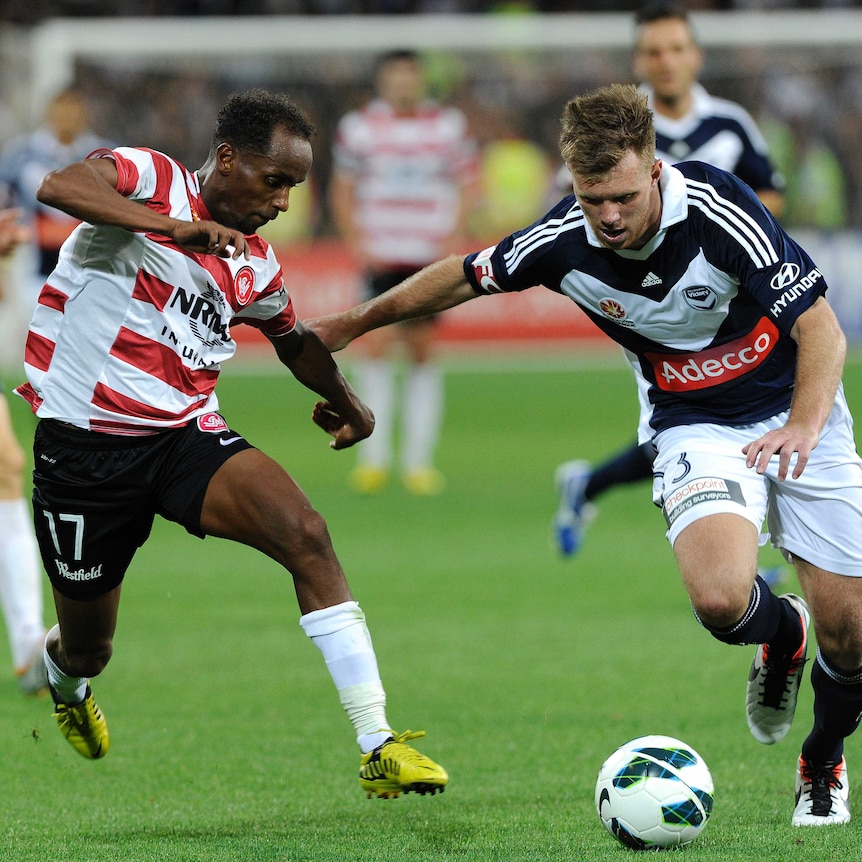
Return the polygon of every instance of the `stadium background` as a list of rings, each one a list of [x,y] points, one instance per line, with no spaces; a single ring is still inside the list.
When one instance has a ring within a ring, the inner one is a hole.
[[[371,622],[394,722],[429,730],[421,747],[447,766],[453,779],[445,795],[374,805],[357,790],[355,744],[317,654],[299,629],[291,585],[273,562],[235,543],[195,540],[160,519],[127,578],[115,657],[96,685],[112,729],[112,754],[97,764],[86,763],[61,739],[47,703],[22,699],[10,674],[0,681],[0,773],[3,777],[0,859],[18,862],[318,862],[418,860],[492,862],[618,862],[623,853],[595,818],[592,794],[598,765],[617,744],[647,732],[669,733],[689,741],[708,761],[717,785],[714,821],[685,858],[713,862],[832,862],[859,858],[859,812],[847,829],[798,831],[789,826],[794,760],[812,712],[810,686],[801,691],[799,718],[783,746],[758,746],[745,730],[740,698],[751,652],[726,649],[695,625],[647,487],[615,489],[575,560],[560,560],[549,539],[554,467],[569,457],[599,458],[629,441],[637,419],[630,372],[613,346],[599,354],[569,302],[564,314],[541,310],[556,297],[538,290],[478,303],[484,316],[453,345],[440,462],[449,484],[441,497],[417,499],[396,486],[375,498],[358,500],[344,482],[353,454],[332,452],[307,419],[315,398],[285,374],[272,375],[276,360],[229,363],[220,382],[220,400],[237,428],[289,469],[327,519],[338,553]],[[356,275],[335,241],[324,205],[331,135],[336,115],[368,93],[372,57],[389,46],[414,43],[433,59],[436,87],[470,112],[489,159],[506,179],[522,164],[531,182],[483,204],[476,241],[530,217],[512,207],[526,200],[536,208],[547,193],[561,103],[575,92],[628,76],[632,3],[577,4],[617,10],[611,15],[481,15],[135,18],[81,12],[166,8],[156,0],[18,0],[1,4],[0,137],[33,127],[51,91],[75,80],[91,95],[96,129],[118,142],[162,147],[198,165],[216,108],[226,92],[258,84],[289,90],[311,110],[320,128],[312,196],[282,221],[278,242],[301,313],[307,316],[352,301]],[[695,20],[709,56],[703,81],[714,93],[741,100],[786,148],[784,169],[799,190],[787,223],[810,247],[833,286],[831,296],[851,337],[860,340],[862,63],[860,11],[848,10],[701,11]],[[862,405],[862,368],[857,350],[844,378],[850,405]],[[34,423],[21,399],[9,398],[20,440],[28,447]],[[6,390],[21,377],[16,331],[0,336],[11,365]],[[354,9],[348,0],[305,0],[303,11]],[[491,349],[526,328],[531,336],[518,352]],[[185,8],[226,12],[247,4],[210,1]],[[847,758],[858,771],[858,738],[853,738]]]
[[[227,93],[257,85],[289,92],[310,112],[318,127],[313,174],[301,193],[292,198],[291,214],[270,226],[268,237],[282,254],[288,283],[301,316],[310,317],[353,304],[358,295],[357,271],[335,237],[326,205],[332,137],[338,117],[370,96],[373,60],[380,51],[405,46],[420,49],[429,61],[434,95],[458,104],[467,113],[482,149],[482,185],[473,227],[475,249],[534,219],[551,199],[559,115],[568,97],[613,81],[631,80],[632,3],[515,4],[441,3],[262,2],[106,3],[80,2],[5,3],[0,48],[4,72],[0,85],[0,146],[14,134],[37,126],[47,99],[61,87],[77,83],[89,96],[95,130],[117,143],[161,148],[195,168],[204,161],[214,114]],[[694,24],[708,57],[701,80],[710,92],[741,102],[760,124],[789,187],[784,222],[812,253],[831,285],[830,298],[851,340],[862,340],[862,148],[862,8],[793,8],[792,3],[692,3]],[[462,307],[447,316],[442,335],[449,344],[469,349],[504,342],[551,349],[595,343],[599,333],[568,301],[544,290]],[[21,315],[7,315],[7,333],[3,355],[14,362]],[[268,9],[332,14],[262,15]],[[424,14],[355,14],[366,9]],[[162,11],[197,13],[181,15],[143,14]],[[580,12],[558,12],[563,5]]]

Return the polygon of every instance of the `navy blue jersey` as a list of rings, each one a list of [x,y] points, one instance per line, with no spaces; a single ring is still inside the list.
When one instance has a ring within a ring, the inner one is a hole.
[[[478,293],[519,291],[539,284],[570,297],[605,332],[634,356],[636,370],[647,380],[653,412],[649,423],[657,431],[676,425],[701,422],[737,425],[759,421],[789,408],[796,366],[796,344],[789,334],[796,320],[826,289],[825,281],[807,254],[784,231],[748,187],[732,174],[697,161],[664,167],[660,179],[662,213],[659,231],[642,249],[615,251],[602,247],[586,221],[574,195],[565,198],[532,225],[465,259],[464,272]]]
[[[671,119],[654,110],[654,124],[656,132],[656,156],[671,163],[687,160],[698,160],[733,173],[756,191],[783,190],[784,180],[770,162],[765,141],[751,116],[739,104],[712,96],[699,84],[692,87],[693,102],[691,110],[682,118]],[[653,108],[653,93],[649,87],[642,88]]]

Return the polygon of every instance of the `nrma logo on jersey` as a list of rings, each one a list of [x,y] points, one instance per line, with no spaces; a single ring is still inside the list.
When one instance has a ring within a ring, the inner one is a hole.
[[[179,287],[175,290],[170,302],[170,307],[179,311],[187,316],[192,326],[192,331],[206,344],[210,334],[218,335],[220,341],[229,341],[228,324],[222,311],[224,307],[224,299],[217,289],[208,283],[206,292],[202,294]],[[207,333],[206,338],[201,332],[201,327],[205,328]]]
[[[182,357],[187,363],[203,368],[213,361],[202,348],[218,348],[232,341],[227,316],[224,312],[225,300],[212,285],[208,283],[206,292],[202,295],[181,287],[176,288],[165,311],[170,310],[169,321],[173,326],[162,326],[162,337],[170,344],[175,344],[180,350]],[[184,315],[188,321],[188,328],[200,344],[187,344],[188,336],[183,334],[185,327],[179,325],[177,314]]]
[[[715,386],[737,378],[751,371],[762,363],[773,349],[778,339],[778,330],[769,319],[764,317],[751,332],[736,340],[692,354],[666,354],[646,353],[645,357],[652,364],[658,389],[671,392],[687,392]]]

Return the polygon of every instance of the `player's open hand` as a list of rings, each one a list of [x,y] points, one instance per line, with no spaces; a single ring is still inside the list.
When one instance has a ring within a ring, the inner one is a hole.
[[[329,447],[337,450],[349,447],[360,441],[369,437],[373,430],[375,422],[373,414],[369,408],[360,402],[349,421],[338,409],[328,402],[316,402],[312,416],[314,422],[321,428],[333,437]]]
[[[793,426],[791,422],[781,428],[775,429],[744,446],[742,450],[746,457],[746,466],[750,468],[754,467],[759,474],[765,473],[770,459],[777,455],[779,459],[778,480],[783,482],[787,477],[794,454],[796,458],[791,475],[794,480],[801,476],[809,460],[811,452],[819,443],[819,435]]]
[[[206,221],[186,222],[180,221],[172,232],[171,237],[181,246],[196,253],[213,254],[223,258],[231,258],[235,260],[242,256],[247,260],[250,258],[250,250],[247,241],[241,231],[228,228],[213,221]]]

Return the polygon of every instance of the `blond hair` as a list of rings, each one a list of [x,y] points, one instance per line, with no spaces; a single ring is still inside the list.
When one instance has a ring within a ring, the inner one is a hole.
[[[561,119],[560,152],[570,171],[589,183],[601,180],[631,151],[643,159],[645,164],[652,165],[655,158],[655,132],[652,112],[648,106],[646,96],[633,85],[613,84],[568,101]]]

